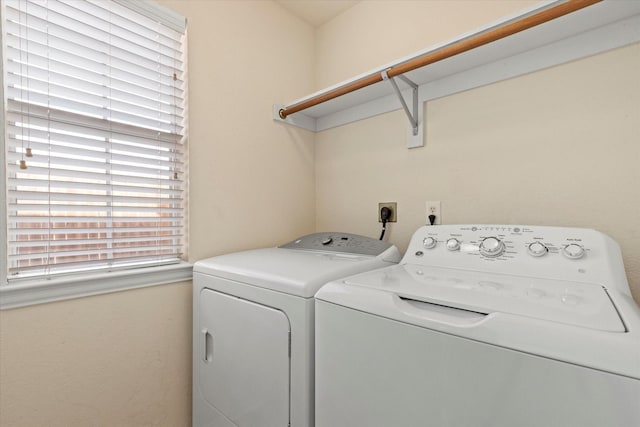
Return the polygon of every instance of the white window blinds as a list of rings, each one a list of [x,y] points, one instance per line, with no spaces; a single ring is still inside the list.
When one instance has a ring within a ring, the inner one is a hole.
[[[81,0],[4,0],[3,27],[5,69],[8,280],[59,273],[156,265],[180,261],[185,252],[186,183],[185,144],[185,28],[173,14],[165,23],[159,13],[144,13],[150,6],[129,8],[125,1]]]

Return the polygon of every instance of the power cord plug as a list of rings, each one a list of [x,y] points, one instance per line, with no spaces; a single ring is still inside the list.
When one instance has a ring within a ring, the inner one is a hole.
[[[382,223],[382,231],[379,240],[383,240],[386,229],[386,225],[388,221],[391,217],[392,213],[391,209],[387,207],[382,207],[380,211],[380,216]]]
[[[380,212],[380,216],[383,223],[384,224],[386,224],[391,217],[392,213],[391,209],[387,207],[382,207]]]
[[[436,216],[437,215],[431,214],[429,215],[428,216],[428,220],[429,218],[430,225],[434,225],[435,224]]]

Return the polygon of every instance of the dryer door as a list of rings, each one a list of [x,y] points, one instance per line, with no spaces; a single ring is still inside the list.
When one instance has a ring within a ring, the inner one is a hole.
[[[193,348],[200,351],[198,380],[200,389],[205,399],[233,423],[243,427],[286,427],[289,422],[290,365],[289,348],[290,324],[285,314],[278,310],[205,288],[200,295],[200,319],[201,343]]]

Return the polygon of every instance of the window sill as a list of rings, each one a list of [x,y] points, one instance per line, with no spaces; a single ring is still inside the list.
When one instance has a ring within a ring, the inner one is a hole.
[[[132,289],[173,283],[192,279],[193,264],[185,263],[156,267],[152,267],[98,274],[88,274],[70,277],[62,277],[50,279],[39,279],[18,284],[0,286],[0,310],[10,309],[32,305]]]

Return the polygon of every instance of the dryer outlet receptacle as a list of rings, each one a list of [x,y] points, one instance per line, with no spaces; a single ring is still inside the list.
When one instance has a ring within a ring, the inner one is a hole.
[[[397,222],[397,202],[383,202],[378,204],[378,221],[382,223],[381,213],[382,209],[386,207],[386,208],[390,209],[391,213],[387,221],[388,222],[393,222],[393,223]]]

